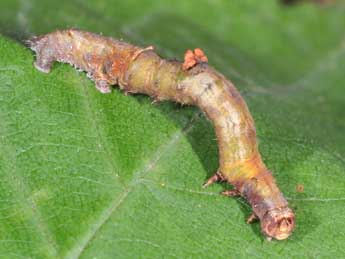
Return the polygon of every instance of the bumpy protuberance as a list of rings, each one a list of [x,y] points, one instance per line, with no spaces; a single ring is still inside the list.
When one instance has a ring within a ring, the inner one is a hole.
[[[294,228],[294,214],[276,184],[271,172],[265,167],[258,150],[254,123],[246,104],[233,84],[220,74],[206,64],[207,58],[200,49],[186,52],[185,62],[169,61],[162,59],[154,52],[152,47],[140,48],[126,43],[87,32],[76,30],[67,30],[54,32],[40,37],[35,37],[28,41],[31,48],[37,55],[35,63],[36,68],[44,72],[49,72],[53,62],[58,61],[68,63],[86,72],[91,79],[95,81],[97,89],[103,93],[111,92],[110,86],[117,84],[126,92],[148,94],[156,100],[172,100],[180,103],[198,106],[212,122],[215,128],[219,149],[219,166],[218,175],[210,179],[206,186],[217,180],[225,180],[234,186],[236,191],[232,192],[244,196],[253,208],[252,220],[256,217],[260,220],[263,233],[268,237],[272,237],[279,240],[287,238],[292,232]]]

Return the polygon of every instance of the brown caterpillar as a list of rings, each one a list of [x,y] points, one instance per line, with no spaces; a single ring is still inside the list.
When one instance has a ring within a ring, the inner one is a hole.
[[[257,218],[261,221],[262,232],[269,238],[274,238],[279,240],[286,239],[293,231],[295,224],[294,214],[277,186],[273,177],[262,161],[258,148],[255,129],[253,120],[245,102],[233,84],[207,64],[207,58],[201,49],[188,50],[185,55],[185,63],[164,60],[153,51],[153,47],[141,48],[117,40],[86,32],[73,29],[69,29],[31,38],[27,42],[32,50],[36,52],[35,68],[43,72],[49,72],[54,61],[68,63],[79,69],[86,71],[88,76],[95,81],[96,88],[103,93],[107,93],[111,91],[110,85],[117,85],[127,93],[144,93],[158,100],[172,100],[180,103],[198,106],[213,123],[217,137],[219,152],[219,170],[204,185],[205,187],[217,181],[226,181],[234,186],[234,190],[222,192],[228,196],[242,195],[252,207],[253,213],[248,220],[248,224]]]

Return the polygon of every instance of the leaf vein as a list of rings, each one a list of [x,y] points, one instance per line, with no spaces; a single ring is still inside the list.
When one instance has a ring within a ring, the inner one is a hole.
[[[85,250],[90,244],[100,230],[109,220],[113,214],[120,206],[125,200],[128,196],[133,190],[140,182],[139,180],[155,167],[159,161],[170,148],[178,142],[183,135],[188,133],[192,128],[195,124],[197,120],[201,117],[201,112],[197,111],[187,125],[183,129],[177,132],[172,136],[168,142],[159,147],[150,160],[140,169],[134,173],[134,177],[128,185],[124,189],[122,193],[119,197],[113,200],[108,207],[104,210],[96,221],[92,226],[91,230],[86,233],[78,243],[70,251],[69,250],[64,258],[69,259],[79,258]]]

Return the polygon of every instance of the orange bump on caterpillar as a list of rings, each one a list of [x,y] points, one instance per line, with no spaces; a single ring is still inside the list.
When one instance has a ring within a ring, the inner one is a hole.
[[[197,48],[193,51],[189,49],[186,51],[184,57],[183,70],[187,70],[191,68],[200,63],[208,63],[208,58],[200,48]]]

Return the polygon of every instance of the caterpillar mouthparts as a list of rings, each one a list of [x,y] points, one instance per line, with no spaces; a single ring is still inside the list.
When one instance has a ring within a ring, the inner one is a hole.
[[[156,101],[165,100],[171,100],[184,104],[194,105],[200,108],[213,123],[217,139],[219,151],[219,170],[204,185],[204,187],[218,181],[226,181],[234,186],[234,190],[226,191],[222,194],[229,196],[239,195],[245,198],[252,207],[253,213],[247,222],[251,222],[257,217],[261,222],[261,230],[269,238],[280,240],[285,239],[290,236],[295,226],[295,217],[287,202],[276,184],[272,174],[265,166],[259,153],[254,122],[245,102],[234,85],[221,74],[207,64],[208,59],[202,49],[187,50],[183,62],[165,60],[156,54],[152,46],[143,49],[121,41],[88,32],[72,29],[67,29],[28,39],[27,44],[36,54],[35,68],[48,74],[54,61],[68,63],[79,69],[87,72],[88,77],[94,81],[97,89],[102,93],[110,93],[112,85],[117,85],[126,93],[143,93],[153,97]]]
[[[278,240],[282,240],[288,238],[291,234],[295,226],[295,217],[293,212],[290,208],[286,207],[284,208],[276,208],[266,213],[261,221],[261,228],[264,234],[269,238],[274,238]]]

